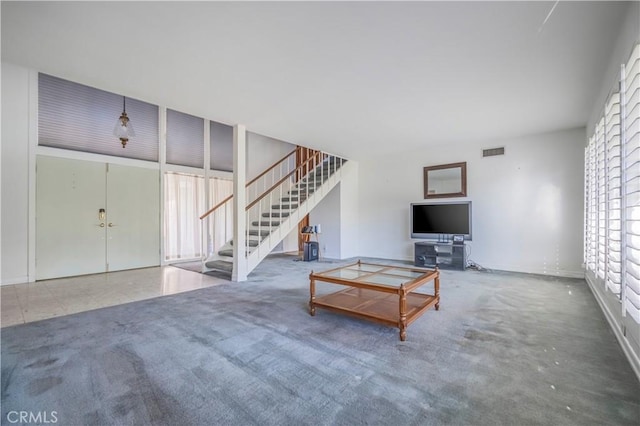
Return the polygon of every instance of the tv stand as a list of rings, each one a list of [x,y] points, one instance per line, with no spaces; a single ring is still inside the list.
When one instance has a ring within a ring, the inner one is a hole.
[[[449,242],[441,242],[424,241],[415,243],[414,258],[414,262],[415,266],[433,268],[437,267],[442,269],[464,270],[466,266],[466,247],[464,243],[456,244]]]

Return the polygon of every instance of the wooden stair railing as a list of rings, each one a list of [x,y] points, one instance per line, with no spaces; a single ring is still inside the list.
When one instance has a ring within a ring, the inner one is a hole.
[[[254,183],[264,176],[293,155],[298,153],[297,147],[291,152],[272,164],[271,166],[266,169],[246,184],[244,188],[247,188]],[[199,217],[201,220],[205,218],[215,211],[228,202],[233,198],[233,194],[232,194],[211,208],[206,212]]]
[[[343,165],[346,159],[308,148],[298,147],[261,173],[244,186],[246,190],[281,164],[281,168],[271,176],[258,184],[258,188],[263,189],[253,200],[248,200],[245,210],[246,223],[245,256],[253,267],[268,253],[260,249],[263,241],[268,240],[266,250],[270,250],[274,242],[272,236],[274,232],[290,232],[278,230],[285,223],[288,230],[291,225],[290,217],[328,179]],[[233,198],[232,194],[215,205],[200,217],[206,244],[203,268],[219,268],[219,265],[209,267],[210,263],[230,263],[214,258],[209,263],[210,255],[214,253],[218,256],[230,257],[232,241],[228,239],[227,226],[235,219],[230,204]],[[291,164],[291,157],[296,154],[295,169]],[[219,251],[217,246],[221,243],[227,247]],[[224,234],[220,234],[219,225],[224,225]],[[295,222],[302,219],[295,215]],[[312,203],[317,203],[314,196]],[[225,239],[224,244],[220,239]]]
[[[270,193],[293,175],[300,176],[299,172],[306,171],[302,176],[303,177],[307,175],[312,169],[308,167],[310,163],[319,164],[318,159],[322,154],[319,150],[318,153],[320,155],[314,155],[310,157],[295,169],[282,178],[265,191],[253,201],[247,205],[246,210],[247,211],[263,199]],[[302,178],[298,179],[298,181]]]

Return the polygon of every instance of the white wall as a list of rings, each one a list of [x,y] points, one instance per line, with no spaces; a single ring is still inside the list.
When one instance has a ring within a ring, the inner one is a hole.
[[[363,232],[369,232],[372,230],[366,229],[361,229],[360,224],[361,221],[360,216],[359,194],[360,188],[359,163],[352,160],[348,160],[351,164],[351,172],[348,173],[344,171],[340,185],[340,258],[345,259],[353,257],[360,256],[360,237]]]
[[[29,183],[29,70],[10,64],[2,63],[1,91],[2,95],[1,168],[1,245],[2,267],[0,283],[8,284],[28,281],[28,257]]]
[[[309,213],[309,221],[310,225],[321,225],[321,232],[318,236],[319,248],[322,257],[340,259],[340,201],[340,184],[337,184],[325,198]]]
[[[345,259],[360,256],[359,249],[359,222],[358,189],[358,163],[350,159],[351,165],[350,172],[343,171],[341,182],[318,204],[310,214],[310,225],[321,224],[322,232],[319,236],[319,245],[323,258]]]
[[[447,147],[394,154],[360,162],[359,185],[359,224],[360,254],[365,256],[409,260],[413,259],[413,243],[418,240],[410,240],[409,221],[409,203],[423,201],[423,167],[434,165],[467,161],[468,197],[438,200],[472,200],[473,240],[470,244],[470,259],[487,268],[521,272],[582,277],[583,201],[583,155],[585,128],[570,130],[488,143],[483,148],[504,146],[506,155],[481,158],[481,147],[472,145]]]
[[[633,2],[629,2],[628,10],[625,21],[620,30],[616,43],[611,52],[610,59],[607,66],[607,70],[603,76],[601,85],[599,89],[598,94],[594,102],[592,111],[587,126],[587,135],[592,135],[596,124],[602,114],[606,100],[613,90],[617,91],[620,74],[620,68],[621,64],[626,63],[629,57],[635,43],[640,43],[640,2],[637,1]]]
[[[249,181],[289,153],[294,150],[296,146],[292,144],[250,132],[247,133],[247,181]]]

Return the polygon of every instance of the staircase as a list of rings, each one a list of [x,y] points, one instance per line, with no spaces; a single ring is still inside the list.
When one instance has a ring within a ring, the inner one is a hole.
[[[345,159],[317,151],[305,150],[307,159],[297,167],[294,166],[296,155],[300,156],[299,148],[247,184],[247,199],[245,231],[244,258],[238,260],[246,263],[246,270],[249,274],[299,223],[340,181],[350,165]],[[203,272],[214,270],[232,274],[234,265],[233,251],[234,243],[232,238],[222,238],[221,233],[229,235],[229,215],[235,220],[235,215],[228,213],[233,197],[229,197],[201,217],[207,243],[206,256],[203,257]],[[225,224],[220,223],[223,215]]]

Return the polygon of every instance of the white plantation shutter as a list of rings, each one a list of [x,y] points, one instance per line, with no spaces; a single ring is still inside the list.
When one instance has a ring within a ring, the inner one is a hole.
[[[623,267],[624,273],[623,301],[625,313],[640,324],[640,45],[636,45],[630,58],[624,69],[623,84],[623,124],[624,144],[623,149],[624,163],[623,183],[624,251],[625,262]]]
[[[607,263],[607,234],[606,230],[607,218],[607,206],[606,201],[607,197],[606,188],[606,155],[604,129],[604,118],[601,119],[596,127],[596,164],[597,186],[597,245],[596,274],[598,278],[604,280],[606,275]]]
[[[591,137],[589,144],[585,151],[585,190],[586,194],[585,203],[586,210],[585,231],[585,263],[588,270],[596,272],[597,242],[597,181],[595,161],[595,137]]]
[[[126,111],[136,135],[130,139],[124,149],[120,141],[113,133],[116,122],[123,110],[123,96],[44,74],[38,74],[38,144],[43,146],[152,161],[158,161],[159,143],[158,121],[159,123],[158,107],[135,99],[126,98]]]
[[[605,109],[605,134],[607,167],[606,165],[607,183],[607,225],[608,242],[607,251],[607,266],[606,287],[619,297],[621,290],[621,149],[620,126],[620,93],[615,93],[610,97]]]

